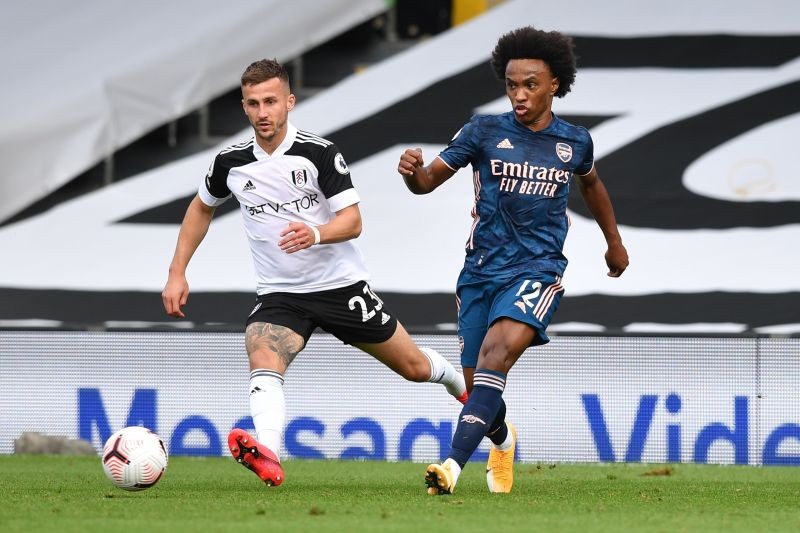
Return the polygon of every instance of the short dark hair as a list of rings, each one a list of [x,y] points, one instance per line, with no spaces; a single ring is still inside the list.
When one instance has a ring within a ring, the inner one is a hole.
[[[554,96],[562,97],[568,93],[575,79],[576,71],[576,59],[574,53],[574,44],[572,38],[559,32],[554,31],[548,32],[538,30],[531,26],[525,26],[504,34],[498,41],[492,53],[491,66],[499,80],[504,80],[507,63],[513,59],[539,59],[545,62],[549,67],[553,76],[559,79],[559,87]]]
[[[241,77],[241,86],[258,84],[273,78],[278,78],[288,85],[289,81],[288,73],[284,66],[275,59],[261,59],[250,64],[245,70]]]

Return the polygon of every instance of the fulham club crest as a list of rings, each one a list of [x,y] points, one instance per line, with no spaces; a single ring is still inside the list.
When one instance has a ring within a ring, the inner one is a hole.
[[[559,158],[565,163],[569,162],[572,158],[573,153],[570,145],[563,143],[556,143],[556,153]]]
[[[293,182],[296,187],[301,188],[307,183],[307,175],[306,170],[300,169],[302,170],[296,170],[292,171],[292,176]]]

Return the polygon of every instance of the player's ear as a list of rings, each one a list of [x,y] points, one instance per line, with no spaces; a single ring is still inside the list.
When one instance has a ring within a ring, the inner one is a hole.
[[[294,94],[290,94],[288,97],[287,102],[287,110],[292,110],[296,102],[296,98]]]
[[[560,82],[558,78],[553,78],[551,82],[551,86],[550,95],[551,97],[554,96],[560,86]]]

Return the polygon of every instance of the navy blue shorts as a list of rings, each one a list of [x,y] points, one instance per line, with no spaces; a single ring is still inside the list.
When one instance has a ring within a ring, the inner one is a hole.
[[[458,332],[461,349],[461,366],[468,368],[475,368],[482,343],[489,328],[497,319],[505,317],[531,325],[537,333],[532,345],[540,345],[550,342],[546,330],[558,306],[564,290],[561,284],[561,276],[551,272],[522,272],[512,277],[501,279],[483,276],[462,270],[458,280],[456,292],[458,307]]]
[[[271,293],[258,296],[256,306],[247,319],[246,324],[261,322],[287,327],[302,336],[306,344],[314,330],[318,327],[335,336],[346,344],[371,343],[380,343],[390,339],[397,328],[398,321],[364,280],[352,285],[340,288],[309,293]]]

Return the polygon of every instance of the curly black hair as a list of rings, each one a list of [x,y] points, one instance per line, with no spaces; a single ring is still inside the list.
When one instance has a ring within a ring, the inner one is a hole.
[[[539,59],[545,62],[549,67],[553,76],[559,79],[559,87],[554,96],[562,97],[570,91],[576,75],[576,60],[574,52],[574,44],[571,37],[556,31],[546,32],[542,30],[538,30],[531,26],[525,26],[504,34],[498,41],[492,53],[491,66],[499,80],[504,80],[507,63],[513,59]]]

